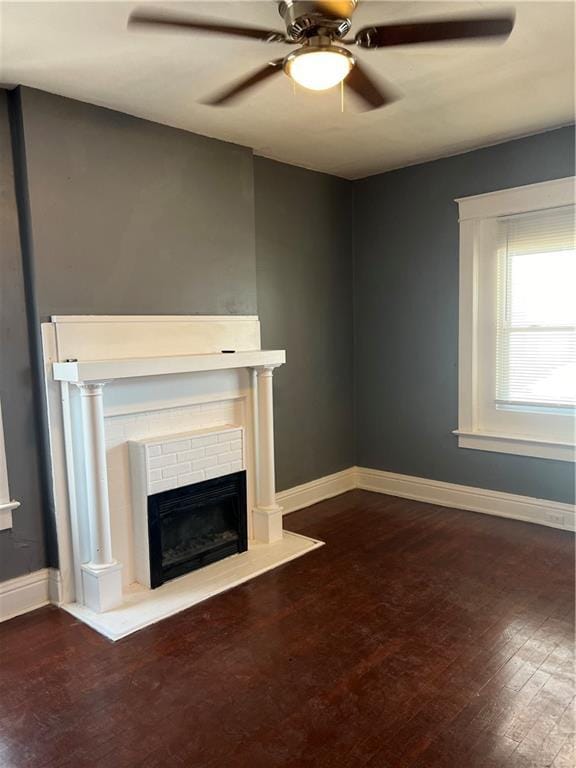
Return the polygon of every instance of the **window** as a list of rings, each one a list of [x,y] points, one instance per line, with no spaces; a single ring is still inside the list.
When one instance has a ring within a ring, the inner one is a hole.
[[[574,179],[570,178],[458,200],[460,212],[460,324],[459,365],[460,383],[458,440],[461,447],[573,461],[576,396],[576,268]]]
[[[5,530],[12,527],[12,511],[19,506],[19,502],[11,501],[9,489],[4,441],[3,425],[2,418],[2,411],[0,405],[0,530]]]
[[[573,409],[576,403],[576,294],[576,257],[574,239],[574,209],[570,205],[554,209],[499,219],[498,267],[498,309],[496,402],[503,406],[524,406]]]

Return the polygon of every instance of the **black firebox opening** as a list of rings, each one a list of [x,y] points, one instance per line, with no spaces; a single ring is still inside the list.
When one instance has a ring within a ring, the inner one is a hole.
[[[148,515],[151,587],[155,588],[167,581],[191,571],[247,549],[247,523],[246,472],[242,471],[179,488],[148,496]]]

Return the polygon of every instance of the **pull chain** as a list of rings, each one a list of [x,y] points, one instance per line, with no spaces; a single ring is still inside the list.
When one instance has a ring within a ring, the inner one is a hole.
[[[341,113],[344,113],[344,83],[343,79],[340,83],[340,99]]]

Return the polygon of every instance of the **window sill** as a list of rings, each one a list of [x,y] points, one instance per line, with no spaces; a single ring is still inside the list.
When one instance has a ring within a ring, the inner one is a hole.
[[[576,445],[568,443],[563,443],[516,436],[454,430],[454,434],[458,435],[458,447],[464,448],[542,458],[554,460],[574,462]]]
[[[20,506],[20,502],[16,501],[10,501],[5,503],[0,503],[0,531],[7,530],[12,528],[12,511]]]

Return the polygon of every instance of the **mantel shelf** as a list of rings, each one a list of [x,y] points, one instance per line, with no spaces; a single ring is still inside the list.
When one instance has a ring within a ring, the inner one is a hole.
[[[59,362],[53,364],[53,375],[55,380],[74,383],[104,381],[119,379],[233,369],[263,366],[277,366],[285,363],[285,350],[254,350],[230,353],[198,354],[186,356],[140,358],[107,360]]]

